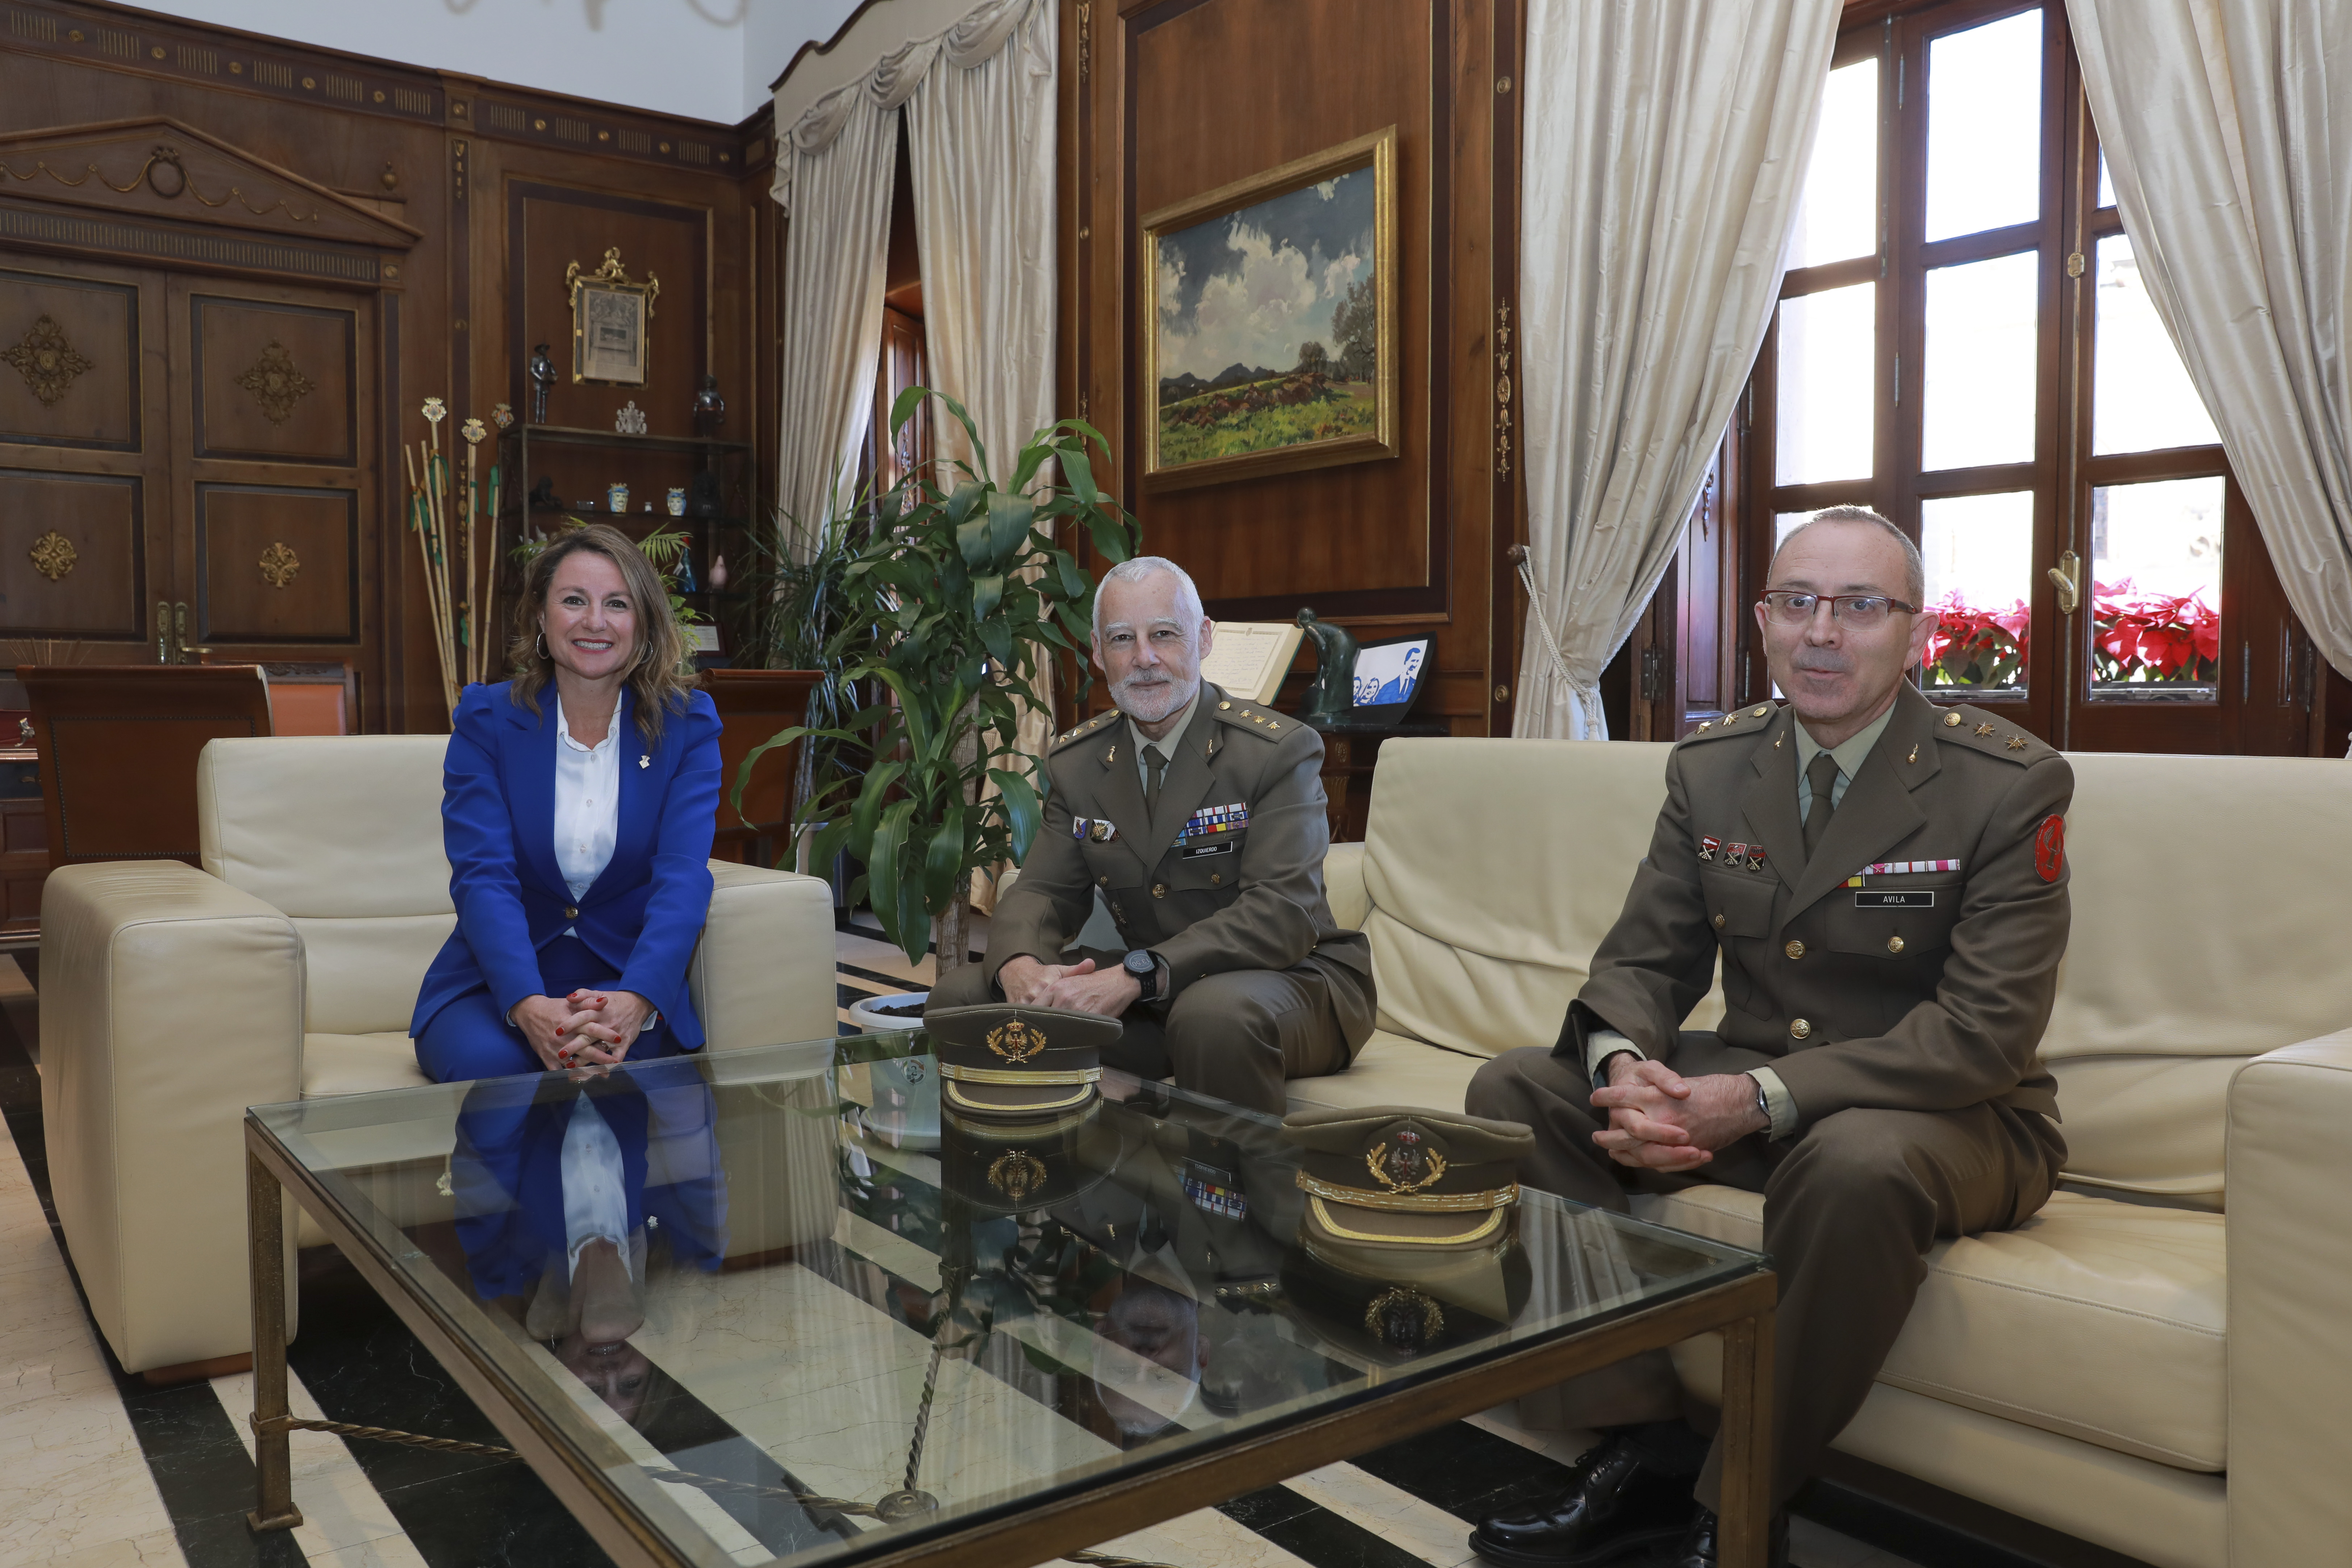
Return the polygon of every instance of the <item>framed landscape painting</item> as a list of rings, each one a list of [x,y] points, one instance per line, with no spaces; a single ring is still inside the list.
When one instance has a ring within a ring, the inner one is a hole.
[[[1397,456],[1396,132],[1393,126],[1144,216],[1141,226],[1147,489],[1167,489]]]

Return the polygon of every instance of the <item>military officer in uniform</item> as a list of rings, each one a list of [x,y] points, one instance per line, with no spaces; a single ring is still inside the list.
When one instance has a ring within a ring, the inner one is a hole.
[[[2046,1202],[2063,1160],[2053,1079],[2037,1056],[2070,923],[2063,822],[2074,784],[2066,760],[2005,718],[1968,707],[1938,709],[1909,683],[1933,629],[1916,545],[1876,512],[1840,506],[1817,514],[1783,541],[1756,610],[1770,675],[1789,703],[1756,703],[1703,727],[1670,753],[1664,804],[1619,919],[1601,946],[1555,1047],[1512,1051],[1481,1068],[1466,1098],[1472,1114],[1531,1124],[1539,1142],[1524,1178],[1531,1184],[1622,1212],[1628,1191],[1710,1180],[1764,1194],[1764,1237],[1780,1279],[1775,1347],[1776,1505],[1785,1502],[1861,1405],[1904,1322],[1936,1239],[2015,1226]],[[1715,1563],[1718,1463],[1679,1420],[1679,1386],[1664,1352],[1554,1389],[1553,1420],[1604,1432],[1559,1498],[1482,1521],[1472,1542],[1484,1557],[1519,1568],[1592,1562],[1660,1542],[1687,1568]],[[1713,1033],[1681,1028],[1709,987],[1719,952],[1727,1012]],[[1785,1559],[1785,1519],[1775,1512],[1774,1561]]]
[[[1328,842],[1320,737],[1312,728],[1202,681],[1198,668],[1214,634],[1188,574],[1162,557],[1139,557],[1112,568],[1097,592],[1091,648],[1118,708],[1059,736],[1049,751],[1044,826],[1014,884],[993,910],[985,962],[954,971],[930,995],[940,1008],[1000,999],[1121,1017],[1126,1028],[1105,1063],[1276,1114],[1285,1108],[1285,1079],[1341,1071],[1370,1031],[1374,996],[1368,940],[1335,923],[1320,870]],[[1125,947],[1066,957],[1100,892]]]

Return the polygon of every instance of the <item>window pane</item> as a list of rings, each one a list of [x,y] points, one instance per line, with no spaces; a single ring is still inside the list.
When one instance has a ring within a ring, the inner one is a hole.
[[[2118,235],[2101,239],[2096,247],[2093,440],[2095,453],[2126,452],[2219,443],[2217,431],[2153,305],[2126,236]]]
[[[1922,468],[1929,471],[1989,464],[2031,461],[2034,454],[2039,252],[2025,252],[1975,263],[1929,270],[1927,276]]]
[[[1925,563],[1927,605],[1941,618],[1927,651],[1929,687],[2012,692],[2024,689],[2032,561],[2033,492],[2024,490],[1922,502],[1921,547]]]
[[[1785,485],[1867,478],[1873,473],[1875,283],[1864,283],[1784,300],[1780,306],[1778,348],[1775,484]]]
[[[2170,688],[2179,695],[2210,696],[2219,676],[2221,583],[2225,480],[2217,477],[2100,487],[2092,490],[2092,572],[2094,582],[2094,691]]]
[[[2032,220],[2039,216],[2042,16],[2038,9],[1936,39],[1929,45],[1927,181],[1926,237],[1930,241]]]
[[[1792,269],[1875,253],[1877,247],[1877,158],[1878,61],[1872,58],[1832,71],[1827,79],[1815,140],[1801,198],[1788,265]]]

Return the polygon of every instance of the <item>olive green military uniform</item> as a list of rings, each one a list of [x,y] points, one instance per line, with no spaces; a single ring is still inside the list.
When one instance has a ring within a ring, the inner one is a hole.
[[[1513,1051],[1481,1068],[1466,1099],[1473,1114],[1529,1122],[1539,1140],[1527,1183],[1622,1212],[1629,1188],[1685,1185],[1691,1178],[1636,1175],[1591,1142],[1608,1117],[1590,1104],[1588,1037],[1610,1029],[1686,1077],[1769,1068],[1787,1096],[1778,1136],[1757,1133],[1721,1150],[1697,1177],[1764,1193],[1764,1243],[1780,1274],[1776,1344],[1777,1501],[1795,1490],[1860,1405],[1906,1319],[1936,1238],[2012,1227],[2045,1203],[2063,1158],[2053,1079],[2037,1057],[2070,924],[2062,822],[2074,785],[2065,758],[2001,718],[1969,707],[1939,710],[1906,685],[1881,737],[1855,770],[1810,857],[1797,806],[1803,736],[1790,709],[1754,704],[1685,740],[1670,756],[1665,803],[1620,918],[1601,944],[1555,1048]],[[1661,1353],[1559,1388],[1555,1420],[1581,1427],[1628,1425],[1674,1415],[1680,1402],[1671,1366]],[[1709,988],[1719,953],[1727,1013],[1712,1034],[1680,1027]],[[1699,1500],[1715,1507],[1719,1454],[1701,1479]]]
[[[1058,736],[1045,761],[1049,787],[1043,828],[1014,885],[992,912],[986,962],[954,972],[931,995],[940,1007],[992,1000],[998,970],[1018,953],[1049,964],[1069,962],[1063,950],[1086,924],[1099,889],[1126,944],[1152,952],[1166,964],[1162,996],[1128,1010],[1123,1038],[1103,1061],[1154,1079],[1172,1072],[1181,1086],[1256,1109],[1280,1113],[1286,1079],[1339,1072],[1372,1029],[1373,991],[1368,939],[1337,925],[1327,900],[1320,866],[1329,843],[1319,734],[1297,720],[1241,700],[1205,682],[1163,777],[1156,809],[1147,813],[1130,721],[1114,711]],[[1088,951],[1099,969],[1118,966],[1124,951]]]

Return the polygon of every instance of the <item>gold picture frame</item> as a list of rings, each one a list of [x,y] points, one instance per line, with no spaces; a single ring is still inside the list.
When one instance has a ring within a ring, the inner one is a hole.
[[[1144,215],[1139,228],[1145,455],[1143,488],[1163,491],[1399,456],[1397,130],[1393,125]],[[1259,288],[1252,273],[1266,273],[1281,288]]]
[[[643,283],[630,280],[615,247],[605,251],[602,267],[588,272],[576,261],[568,264],[565,277],[573,321],[573,383],[636,386],[647,385],[650,356],[650,323],[660,288],[657,278],[648,271]]]

